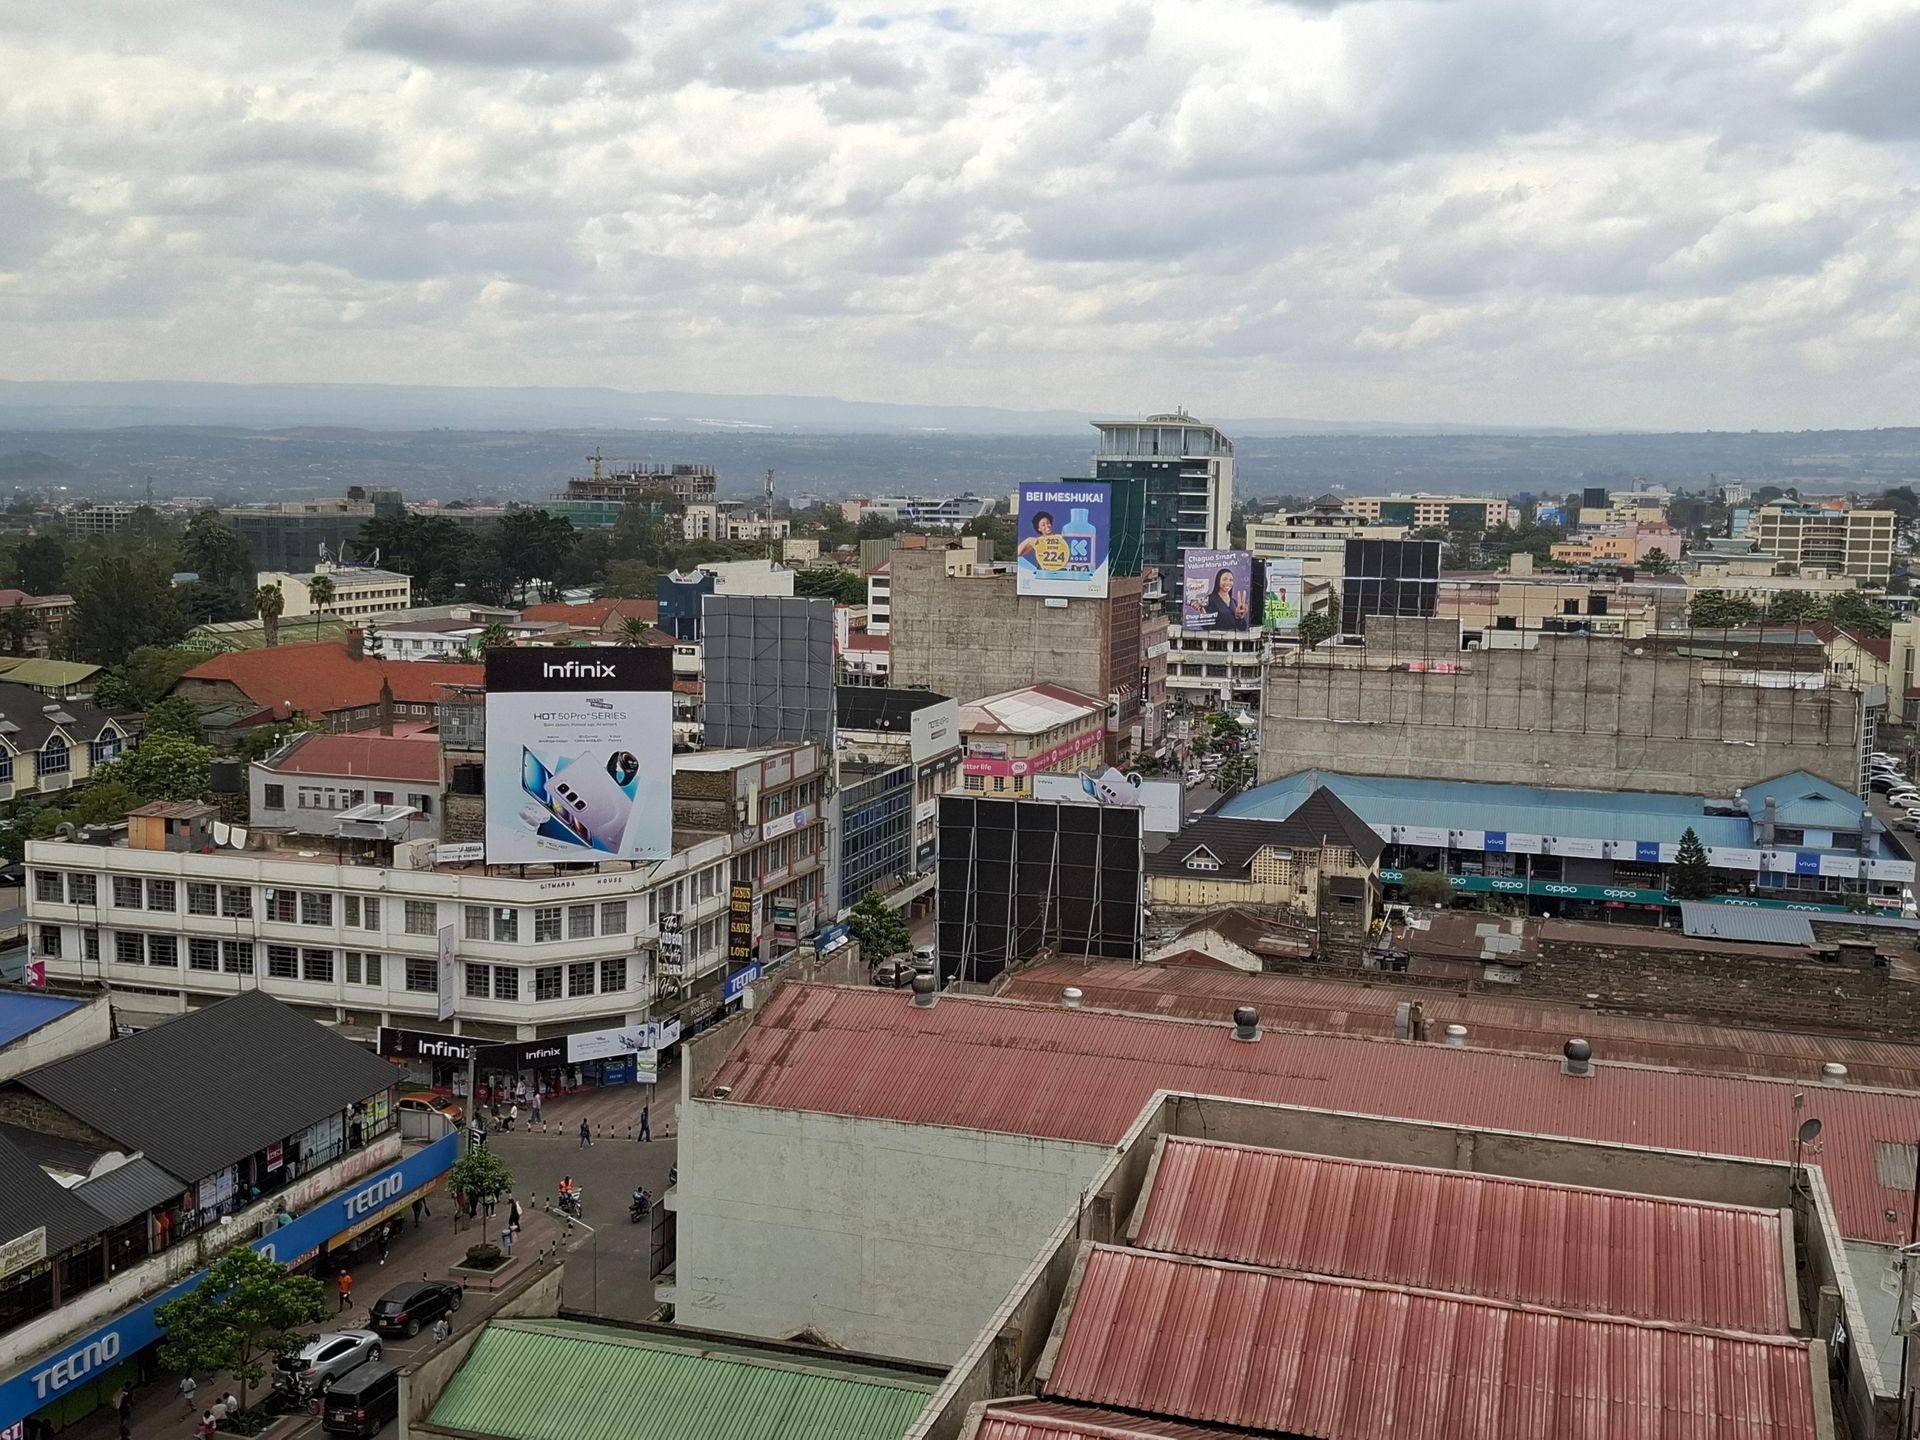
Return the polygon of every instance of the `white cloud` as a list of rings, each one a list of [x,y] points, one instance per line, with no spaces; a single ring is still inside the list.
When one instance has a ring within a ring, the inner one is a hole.
[[[1866,0],[1818,12],[1787,0],[1369,0],[1353,4],[1215,0],[976,0],[936,9],[796,0],[358,0],[350,9],[234,0],[35,8],[0,34],[0,337],[10,378],[175,377],[599,384],[1129,409],[1182,401],[1217,412],[1681,427],[1909,422],[1920,354],[1920,223],[1915,220],[1920,4]]]

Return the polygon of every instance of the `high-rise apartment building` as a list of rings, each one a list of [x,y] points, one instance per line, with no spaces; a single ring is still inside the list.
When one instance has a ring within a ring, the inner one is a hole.
[[[1234,445],[1219,429],[1180,410],[1143,419],[1094,422],[1099,434],[1094,457],[1094,477],[1113,486],[1112,570],[1115,575],[1140,575],[1143,566],[1158,567],[1168,575],[1180,574],[1183,550],[1190,548],[1227,548],[1233,499]]]
[[[1302,561],[1302,577],[1309,582],[1337,583],[1344,577],[1348,539],[1402,540],[1408,534],[1406,525],[1375,524],[1345,509],[1339,498],[1330,495],[1321,497],[1306,511],[1249,519],[1246,528],[1246,549],[1261,559]]]
[[[1358,516],[1369,523],[1464,531],[1485,531],[1516,523],[1515,511],[1510,502],[1500,499],[1427,494],[1345,497],[1341,503],[1347,513]]]
[[[1894,511],[1838,509],[1785,503],[1762,506],[1753,516],[1747,534],[1756,540],[1760,550],[1773,554],[1782,565],[1809,567],[1875,584],[1884,584],[1890,577],[1897,527]]]

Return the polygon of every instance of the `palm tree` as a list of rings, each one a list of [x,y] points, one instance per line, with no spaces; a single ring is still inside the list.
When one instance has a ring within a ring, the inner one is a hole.
[[[622,620],[619,631],[621,638],[630,642],[638,642],[643,639],[648,631],[652,628],[650,622],[636,615],[626,617]]]
[[[278,585],[264,584],[256,589],[253,599],[255,610],[263,625],[265,644],[269,647],[277,646],[279,621],[284,609],[284,598]]]
[[[324,613],[335,599],[335,584],[327,575],[317,575],[308,585],[310,599],[315,610]]]
[[[476,638],[477,648],[483,651],[488,649],[510,647],[513,643],[512,633],[505,625],[496,622],[485,626]]]

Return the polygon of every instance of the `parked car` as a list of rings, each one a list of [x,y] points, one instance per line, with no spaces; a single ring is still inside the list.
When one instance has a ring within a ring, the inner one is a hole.
[[[396,1103],[399,1110],[439,1114],[455,1125],[459,1124],[464,1118],[463,1107],[451,1099],[434,1093],[401,1095]]]
[[[340,1379],[327,1395],[322,1412],[322,1427],[329,1432],[364,1437],[371,1437],[387,1422],[397,1417],[399,1370],[393,1366],[371,1362],[355,1369]]]
[[[298,1351],[279,1358],[275,1363],[283,1378],[307,1394],[324,1393],[342,1376],[366,1362],[379,1360],[383,1352],[380,1336],[368,1330],[321,1333]]]
[[[914,962],[910,956],[896,955],[880,962],[873,968],[872,984],[886,988],[906,988],[911,985],[914,974]]]
[[[426,1324],[460,1308],[463,1298],[462,1288],[456,1283],[441,1281],[421,1281],[401,1285],[389,1291],[372,1308],[370,1323],[373,1329],[383,1335],[416,1336]]]

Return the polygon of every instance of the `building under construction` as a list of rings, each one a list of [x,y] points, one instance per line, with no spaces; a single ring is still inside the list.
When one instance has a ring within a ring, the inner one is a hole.
[[[1865,759],[1886,702],[1885,688],[1832,669],[1818,637],[1799,628],[1664,631],[1631,638],[1574,632],[1507,631],[1492,646],[1466,645],[1458,619],[1373,617],[1362,645],[1327,645],[1291,653],[1268,670],[1264,693],[1260,777],[1269,780],[1308,769],[1491,782],[1714,795],[1801,769],[1861,794]]]
[[[568,500],[624,502],[643,496],[670,496],[686,503],[711,501],[716,495],[716,471],[711,465],[677,463],[659,464],[630,461],[605,462],[597,455],[589,457],[592,467],[591,475],[569,479],[564,498]]]

